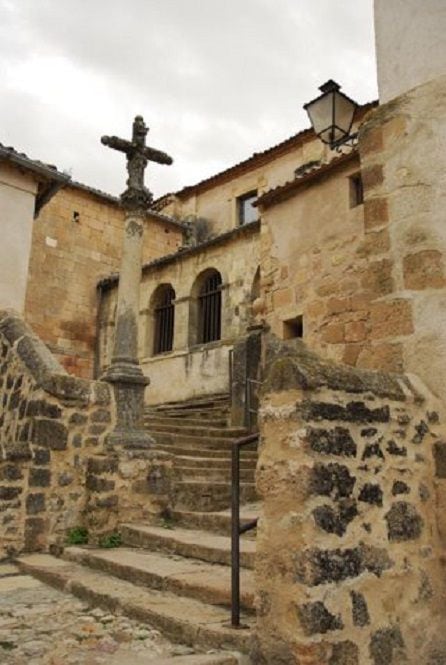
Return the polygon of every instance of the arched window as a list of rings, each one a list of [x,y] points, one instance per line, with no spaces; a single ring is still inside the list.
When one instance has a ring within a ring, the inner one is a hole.
[[[217,270],[212,270],[206,274],[199,291],[198,300],[198,343],[207,343],[221,339],[221,314],[222,292],[222,279],[220,274]]]
[[[169,285],[161,285],[157,290],[155,294],[153,316],[154,325],[153,350],[154,355],[173,350],[174,325],[175,313],[174,301],[175,299],[175,290]]]

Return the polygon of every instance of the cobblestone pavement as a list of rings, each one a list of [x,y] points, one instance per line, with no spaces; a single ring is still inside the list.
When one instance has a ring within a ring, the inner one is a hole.
[[[160,632],[146,625],[89,605],[68,594],[62,593],[26,575],[19,574],[18,568],[8,564],[0,564],[0,665],[103,665],[142,665],[161,657],[192,653],[187,647],[172,644],[162,636]]]

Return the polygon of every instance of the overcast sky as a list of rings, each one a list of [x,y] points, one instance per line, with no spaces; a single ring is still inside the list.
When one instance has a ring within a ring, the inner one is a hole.
[[[316,95],[318,86],[330,78],[336,79],[347,93],[361,103],[377,98],[374,52],[372,0],[0,0],[0,142],[69,171],[74,179],[118,195],[125,187],[125,157],[100,145],[100,135],[109,133],[129,138],[133,116],[141,113],[149,127],[148,144],[169,153],[174,159],[173,166],[149,165],[146,181],[156,196],[195,182],[276,143],[309,125],[302,105]]]

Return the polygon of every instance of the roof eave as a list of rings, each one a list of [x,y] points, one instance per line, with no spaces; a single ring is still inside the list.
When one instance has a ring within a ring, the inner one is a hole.
[[[301,177],[277,187],[265,193],[257,199],[254,206],[264,210],[278,203],[280,203],[294,196],[301,188],[314,183],[320,179],[330,175],[343,166],[355,160],[359,161],[359,152],[353,149],[351,152],[334,159],[326,164],[322,165],[319,169],[312,171],[305,176]]]
[[[92,195],[113,205],[120,207],[120,199],[117,197],[110,194],[76,181],[70,181],[68,184],[70,187],[84,191]],[[152,209],[147,210],[147,215],[148,215],[166,224],[169,224],[183,231],[187,227],[184,223],[169,216]]]
[[[0,160],[9,162],[21,168],[25,169],[42,178],[63,184],[69,183],[70,176],[48,166],[36,162],[20,154],[7,149],[0,145]]]
[[[256,153],[247,159],[201,181],[195,185],[187,186],[173,194],[181,200],[186,199],[196,194],[200,193],[229,180],[241,174],[252,170],[279,157],[299,145],[309,140],[313,140],[317,138],[312,128],[308,128],[259,153]],[[376,100],[357,106],[355,119],[360,120],[368,112],[380,103]]]

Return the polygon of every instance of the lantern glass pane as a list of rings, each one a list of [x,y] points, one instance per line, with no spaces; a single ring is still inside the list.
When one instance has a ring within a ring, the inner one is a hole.
[[[331,131],[333,115],[333,92],[320,97],[306,107],[312,125],[315,132],[324,141],[329,140],[329,135]]]
[[[335,111],[335,117],[334,140],[335,141],[342,139],[350,133],[355,109],[355,104],[341,93],[335,91],[334,95]]]

